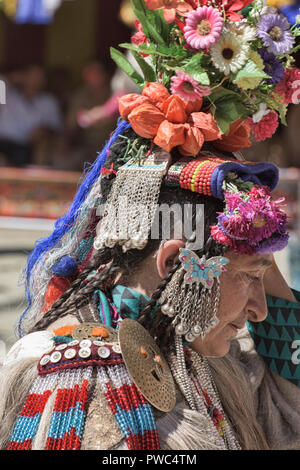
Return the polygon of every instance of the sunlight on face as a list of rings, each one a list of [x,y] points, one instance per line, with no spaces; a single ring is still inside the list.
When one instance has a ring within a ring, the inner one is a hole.
[[[266,271],[272,264],[272,255],[256,255],[252,256],[244,255],[238,255],[229,252],[225,255],[229,260],[227,271],[222,274],[220,278],[220,299],[218,313],[219,322],[217,326],[207,334],[204,339],[198,338],[192,343],[191,347],[203,356],[221,357],[228,353],[230,346],[230,342],[236,337],[239,330],[245,326],[247,320],[258,322],[264,320],[267,315],[267,310],[263,280],[264,275]]]

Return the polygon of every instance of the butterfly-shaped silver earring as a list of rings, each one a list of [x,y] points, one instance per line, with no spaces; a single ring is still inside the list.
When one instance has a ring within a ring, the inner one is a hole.
[[[221,256],[213,257],[208,259],[204,256],[201,257],[201,259],[197,256],[195,252],[186,248],[180,248],[179,260],[181,261],[182,265],[186,272],[184,276],[184,283],[187,284],[200,283],[207,289],[212,289],[215,278],[219,277],[223,272],[227,270],[226,264],[229,262],[229,259]]]

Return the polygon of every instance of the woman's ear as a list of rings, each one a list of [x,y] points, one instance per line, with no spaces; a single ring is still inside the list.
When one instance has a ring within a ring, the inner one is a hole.
[[[173,267],[175,258],[178,255],[179,249],[184,247],[185,243],[181,240],[172,239],[174,240],[169,240],[162,244],[158,251],[156,263],[158,272],[159,275],[162,279],[166,277],[171,268]]]

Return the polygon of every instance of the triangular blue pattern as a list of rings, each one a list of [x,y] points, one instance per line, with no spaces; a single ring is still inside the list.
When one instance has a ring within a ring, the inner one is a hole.
[[[278,374],[280,373],[277,367],[276,363],[274,359],[272,359],[269,363],[268,365],[271,370]]]
[[[292,341],[292,338],[290,336],[286,327],[282,327],[282,334],[280,339],[282,340],[291,341]]]
[[[270,357],[277,358],[279,356],[278,351],[276,347],[276,345],[274,341],[272,341],[271,344],[270,348],[268,352],[268,354]]]
[[[287,362],[285,362],[283,367],[281,371],[281,376],[282,374],[285,378],[289,379],[292,379],[293,377],[290,371],[290,370],[289,366]]]
[[[280,354],[280,358],[282,359],[291,360],[291,353],[290,349],[288,345],[289,344],[285,342],[282,350]]]
[[[261,338],[259,343],[256,349],[257,349],[257,350],[260,354],[264,356],[265,355],[267,355],[267,352],[264,339],[262,338]]]
[[[299,323],[296,318],[294,312],[294,310],[291,310],[288,318],[288,325],[292,325],[290,326],[297,325]]]
[[[277,325],[285,325],[286,323],[286,322],[282,314],[281,309],[278,309],[277,315],[277,319],[276,321]]]

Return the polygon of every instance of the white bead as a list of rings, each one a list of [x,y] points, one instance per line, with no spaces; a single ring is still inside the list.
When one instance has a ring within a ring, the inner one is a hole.
[[[88,348],[90,347],[92,343],[89,339],[84,339],[86,340],[82,340],[79,344],[81,348],[86,349],[84,348]]]
[[[56,363],[60,361],[62,356],[60,352],[58,351],[56,351],[52,353],[50,357],[50,361],[53,363]]]
[[[79,344],[79,341],[78,340],[74,340],[70,342],[69,341],[68,346],[75,346]]]
[[[177,325],[175,329],[175,332],[180,335],[186,334],[188,330],[187,329],[184,325],[180,323],[180,324]]]
[[[121,349],[119,345],[120,344],[113,344],[112,346],[112,350],[117,353],[119,354],[121,353]]]
[[[64,354],[65,358],[67,359],[71,359],[75,357],[76,355],[76,350],[72,348],[71,348],[67,350],[66,350]]]
[[[57,346],[56,347],[55,349],[57,350],[57,351],[66,349],[68,345],[69,344],[63,343],[65,344],[61,344]]]
[[[200,335],[201,331],[201,327],[199,325],[195,325],[192,329],[192,334],[196,335],[196,336]]]
[[[187,333],[185,336],[185,339],[189,342],[193,342],[195,340],[195,336],[191,333]]]
[[[103,346],[98,349],[98,353],[99,357],[103,358],[104,359],[109,357],[110,355],[110,349],[104,346]]]
[[[47,355],[43,357],[42,358],[40,361],[40,365],[43,366],[49,363],[50,359],[50,357],[51,356]]]
[[[85,348],[81,348],[78,353],[78,355],[82,358],[86,358],[90,356],[91,354],[91,349],[87,347]]]

